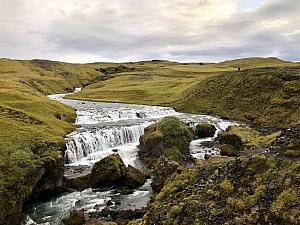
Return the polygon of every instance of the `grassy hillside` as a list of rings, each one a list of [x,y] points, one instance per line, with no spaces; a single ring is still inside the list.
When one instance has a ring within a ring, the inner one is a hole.
[[[1,123],[0,135],[0,224],[19,224],[19,219],[23,201],[33,192],[38,195],[38,190],[32,191],[39,185],[40,191],[44,188],[54,188],[61,177],[63,161],[64,142],[63,137],[75,127],[72,124],[75,118],[75,112],[72,108],[51,100],[45,96],[45,94],[56,93],[63,93],[72,91],[74,87],[84,85],[99,76],[99,72],[95,71],[93,65],[77,65],[41,60],[23,61],[0,59],[0,125]],[[38,184],[40,179],[44,179],[44,184]]]
[[[166,105],[170,104],[174,106],[173,102],[186,96],[186,92],[193,89],[194,85],[208,78],[228,72],[236,71],[239,66],[242,70],[254,68],[273,67],[293,67],[298,64],[284,61],[274,58],[249,58],[223,62],[215,64],[191,63],[180,63],[165,61],[153,61],[124,64],[124,65],[138,70],[134,72],[126,72],[114,74],[108,79],[104,81],[100,81],[85,88],[79,93],[74,94],[67,97],[77,99],[87,99],[99,101],[103,101],[124,102],[146,104]]]
[[[283,127],[292,123],[299,123],[300,119],[300,67],[280,67],[276,68],[249,69],[238,72],[228,72],[215,76],[211,77],[199,82],[186,92],[182,98],[173,103],[178,110],[189,112],[198,113],[204,113],[223,116],[223,117],[250,122],[258,127]]]

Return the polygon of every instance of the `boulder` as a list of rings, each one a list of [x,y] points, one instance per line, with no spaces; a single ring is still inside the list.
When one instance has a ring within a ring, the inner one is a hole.
[[[212,124],[197,124],[196,129],[196,136],[199,138],[213,137],[216,131],[216,127]]]
[[[84,211],[82,210],[74,210],[70,212],[70,214],[68,218],[64,218],[62,221],[64,225],[82,225],[86,223],[86,219],[84,213]]]
[[[103,187],[116,186],[118,190],[125,190],[128,192],[132,192],[132,188],[138,187],[143,185],[146,180],[146,176],[142,172],[135,168],[131,166],[126,167],[124,163],[119,154],[113,154],[106,157],[95,163],[92,169],[90,174],[72,179],[66,180],[66,186],[72,188],[79,190],[83,190],[87,188],[94,188]]]
[[[131,187],[135,187],[142,186],[146,181],[147,180],[145,174],[143,173],[139,170],[135,168],[130,165],[126,168],[125,174],[125,178],[124,182],[126,186]]]
[[[240,151],[244,150],[243,149],[243,143],[241,139],[238,135],[234,134],[229,134],[225,132],[221,134],[217,137],[217,139],[218,145],[220,149],[220,155],[225,156],[235,157],[240,155]]]
[[[176,162],[168,159],[164,157],[161,157],[155,167],[154,174],[151,184],[151,188],[152,187],[154,192],[158,193],[162,188],[163,187],[165,182],[171,175],[177,171],[180,172],[182,169],[182,167]]]
[[[113,154],[106,157],[95,163],[92,169],[90,176],[90,182],[92,187],[100,187],[114,185],[118,184],[122,179],[124,174],[126,173],[126,167],[119,154]]]
[[[163,156],[176,161],[180,161],[184,155],[190,155],[189,150],[189,145],[193,138],[193,134],[188,126],[177,118],[175,117],[165,117],[160,121],[145,128],[144,134],[140,138],[140,143],[139,147],[140,149],[139,154],[141,159],[150,167],[154,167],[160,157]]]

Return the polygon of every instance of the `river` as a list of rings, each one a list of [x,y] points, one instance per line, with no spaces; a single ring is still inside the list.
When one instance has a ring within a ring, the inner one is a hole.
[[[143,133],[145,127],[166,116],[175,116],[194,127],[197,123],[210,123],[215,125],[217,129],[216,134],[234,123],[211,116],[180,113],[169,107],[150,106],[131,104],[84,101],[64,99],[65,94],[49,95],[49,98],[63,103],[76,109],[77,116],[76,123],[80,127],[73,132],[66,136],[66,141],[67,149],[65,153],[65,176],[71,177],[76,175],[76,173],[88,173],[94,163],[102,158],[111,154],[114,152],[118,152],[126,165],[131,165],[143,171],[143,165],[138,157],[138,150],[139,138]],[[121,206],[114,206],[123,209],[130,209],[141,208],[145,206],[149,200],[152,193],[150,183],[150,179],[141,187],[136,189],[133,194],[123,195],[116,192],[113,188],[101,189],[87,189],[83,191],[76,191],[72,190],[59,196],[29,205],[24,210],[22,225],[55,225],[61,223],[61,219],[68,215],[70,209],[84,209],[88,212],[100,210],[106,206],[107,201],[118,202]],[[190,152],[196,158],[203,159],[205,154],[219,154],[219,150],[204,143],[212,142],[213,138],[193,140],[190,145]]]

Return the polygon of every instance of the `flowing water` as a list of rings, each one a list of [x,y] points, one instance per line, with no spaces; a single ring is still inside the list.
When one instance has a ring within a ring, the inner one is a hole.
[[[55,94],[48,97],[73,107],[77,110],[76,124],[80,126],[77,130],[69,134],[66,138],[67,149],[65,153],[65,163],[68,170],[65,176],[72,176],[73,171],[77,168],[84,168],[88,171],[95,162],[115,152],[118,152],[126,165],[131,165],[142,170],[143,166],[138,157],[138,150],[139,138],[143,133],[145,127],[166,116],[176,116],[193,127],[199,123],[209,123],[214,124],[217,128],[216,136],[218,132],[225,130],[228,126],[234,123],[217,118],[205,115],[199,115],[179,113],[173,109],[168,107],[149,106],[132,104],[114,103],[95,102],[63,99],[66,94]],[[52,199],[30,205],[26,207],[22,224],[27,225],[38,224],[51,225],[60,224],[61,219],[66,216],[71,209],[84,209],[88,212],[92,211],[99,210],[105,207],[108,200],[115,202],[121,202],[120,209],[132,209],[145,207],[150,198],[151,192],[150,179],[143,186],[135,190],[133,194],[123,195],[116,193],[112,188],[104,189],[87,189],[83,191],[70,191]],[[203,159],[205,154],[219,154],[219,150],[215,147],[205,144],[211,142],[214,138],[206,138],[192,141],[190,145],[190,152],[196,158]]]

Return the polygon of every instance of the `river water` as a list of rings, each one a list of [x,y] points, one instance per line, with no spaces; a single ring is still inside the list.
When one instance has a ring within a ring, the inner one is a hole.
[[[64,99],[65,94],[57,94],[51,95],[48,98],[58,101],[75,108],[77,113],[76,123],[80,127],[73,132],[66,136],[66,141],[67,149],[65,153],[65,164],[68,169],[65,175],[70,177],[77,168],[85,168],[85,172],[89,170],[95,162],[115,152],[118,152],[126,165],[131,165],[139,169],[144,170],[143,166],[138,157],[138,150],[139,138],[143,133],[145,127],[166,116],[175,116],[194,127],[197,123],[209,123],[214,124],[217,128],[216,134],[234,123],[232,122],[205,115],[199,115],[180,113],[176,112],[173,108],[119,103],[111,103],[84,101]],[[53,225],[60,224],[61,219],[65,217],[71,209],[83,209],[89,212],[103,209],[108,201],[118,202],[122,204],[116,207],[123,209],[130,209],[141,208],[145,206],[149,200],[152,192],[150,184],[150,179],[143,186],[135,190],[133,194],[126,195],[122,195],[116,192],[113,188],[101,189],[87,189],[81,192],[72,190],[57,197],[40,202],[35,203],[26,207],[24,212],[22,225]],[[190,145],[190,152],[196,158],[203,159],[205,154],[219,154],[219,150],[215,147],[205,144],[211,142],[213,138],[193,140]]]

